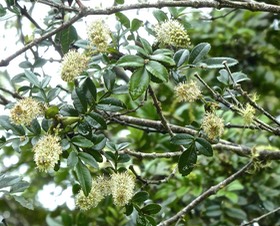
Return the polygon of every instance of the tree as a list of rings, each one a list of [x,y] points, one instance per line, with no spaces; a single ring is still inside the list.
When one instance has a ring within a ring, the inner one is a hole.
[[[6,110],[0,117],[1,138],[0,213],[3,217],[2,225],[186,225],[250,225],[255,222],[265,225],[279,225],[279,166],[276,162],[280,159],[279,142],[279,81],[280,75],[278,63],[279,41],[279,19],[280,6],[261,2],[220,0],[139,2],[130,5],[121,0],[116,0],[112,6],[99,8],[92,4],[87,8],[82,1],[8,1],[0,6],[0,16],[6,24],[7,31],[16,28],[19,35],[9,47],[17,42],[24,45],[10,56],[1,55],[0,103]],[[62,193],[71,187],[76,209],[71,209],[65,204],[55,206],[54,210],[47,209],[37,196],[47,184],[53,184]],[[37,19],[34,10],[38,6],[48,12],[42,22]],[[20,57],[19,74],[10,73],[12,63]],[[100,16],[87,22],[86,37],[82,38],[85,24],[81,20],[93,15]],[[45,72],[53,62],[59,63],[59,72],[51,68],[51,75]],[[31,24],[31,35],[26,35],[25,24]],[[145,12],[145,18],[136,16],[136,12]],[[197,11],[192,9],[206,7],[212,10]],[[126,15],[134,9],[134,16]],[[114,26],[109,25],[109,20],[114,22]],[[4,34],[5,39],[11,38]]]

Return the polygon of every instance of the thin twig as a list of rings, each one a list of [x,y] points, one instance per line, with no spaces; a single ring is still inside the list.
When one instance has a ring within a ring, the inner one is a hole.
[[[207,199],[210,196],[215,194],[229,184],[234,181],[239,177],[244,174],[246,170],[248,170],[251,166],[253,162],[252,160],[235,173],[230,176],[221,182],[216,185],[211,187],[196,198],[190,203],[175,215],[172,217],[166,220],[161,222],[158,226],[163,226],[170,225],[175,222],[181,218],[196,207],[197,206],[203,201]]]
[[[255,218],[252,220],[248,222],[240,224],[240,226],[243,226],[254,225],[252,224],[258,222],[264,218],[269,216],[270,215],[279,211],[280,209],[280,207],[277,208],[257,218]]]
[[[128,149],[126,149],[122,151],[119,151],[119,154],[128,154],[135,157],[140,158],[149,158],[153,159],[160,158],[170,158],[179,156],[183,153],[181,152],[172,152],[158,153],[154,152],[152,153],[148,153],[138,152],[132,151]]]

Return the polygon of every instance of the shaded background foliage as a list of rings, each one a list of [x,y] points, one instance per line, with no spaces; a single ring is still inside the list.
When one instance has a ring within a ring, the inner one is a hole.
[[[280,81],[279,58],[280,40],[278,22],[279,16],[268,13],[256,13],[238,10],[226,15],[229,10],[213,10],[207,15],[198,12],[188,11],[186,19],[183,15],[180,19],[186,22],[193,45],[203,42],[211,43],[210,56],[228,56],[238,60],[239,64],[232,68],[232,71],[241,71],[247,74],[251,80],[242,83],[244,89],[260,95],[258,103],[275,115],[279,115],[279,93]],[[245,219],[252,219],[278,207],[280,202],[280,168],[278,162],[272,162],[269,166],[258,171],[252,171],[250,176],[246,175],[205,201],[184,217],[183,225],[238,225]],[[186,177],[176,174],[175,178],[166,183],[144,186],[143,190],[147,191],[151,200],[162,205],[162,211],[155,216],[157,222],[174,215],[207,188],[217,183],[240,168],[247,161],[228,151],[214,151],[213,159],[200,156],[197,165],[192,173]],[[133,225],[135,214],[128,218],[118,213],[124,210],[112,206],[112,201],[109,197],[102,201],[98,207],[89,212],[85,213],[76,210],[69,210],[66,205],[57,207],[53,212],[42,207],[37,200],[33,211],[22,207],[10,197],[3,196],[0,200],[0,213],[7,218],[9,225],[106,225]],[[64,189],[73,185],[73,191],[77,193],[77,184],[67,169],[61,169],[52,175],[38,173],[35,169],[30,143],[26,143],[21,149],[19,162],[7,168],[3,165],[3,159],[15,155],[14,146],[3,147],[0,159],[1,172],[10,173],[16,172],[19,167],[28,163],[26,174],[30,178],[31,184],[24,194],[27,199],[36,200],[36,193],[46,184],[53,181]],[[112,140],[117,143],[130,142],[130,149],[140,150],[147,153],[156,152],[179,151],[169,142],[171,138],[166,134],[147,132],[116,124],[110,124],[106,135],[113,136]],[[173,85],[168,83],[155,86],[157,95],[162,104],[163,111],[167,119],[172,123],[183,126],[190,124],[196,127],[204,112],[203,104],[180,104],[174,100]],[[222,138],[230,141],[251,146],[261,145],[279,147],[279,140],[276,136],[252,130],[228,129]],[[144,178],[159,179],[170,175],[170,166],[174,168],[177,158],[169,159],[142,159],[132,158],[131,163],[136,165]],[[144,106],[131,114],[141,118],[160,119],[151,101],[147,101]],[[212,70],[199,70],[200,75],[212,86],[222,86],[217,79],[219,75],[218,69]],[[261,225],[279,225],[280,221],[277,213],[261,221]],[[50,28],[56,21],[57,12],[52,11],[46,21]],[[238,117],[234,117],[233,113],[225,113],[224,117],[229,121],[239,123],[242,119]],[[121,99],[130,107],[135,107],[135,103],[124,94]],[[114,135],[124,130],[130,131],[124,139]],[[6,82],[4,71],[0,81],[2,88]],[[118,15],[120,22],[124,24],[127,20]],[[44,65],[44,60],[37,60],[39,67]],[[197,69],[191,69],[187,72],[190,76]],[[6,74],[6,79],[15,76]],[[56,37],[63,39],[63,33]],[[145,23],[149,29],[151,24]],[[203,90],[204,95],[210,94]],[[16,87],[12,82],[11,87]]]

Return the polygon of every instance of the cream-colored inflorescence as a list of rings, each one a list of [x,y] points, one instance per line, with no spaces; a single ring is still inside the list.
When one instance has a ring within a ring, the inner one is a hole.
[[[170,20],[155,26],[155,29],[156,37],[160,43],[166,44],[168,45],[172,45],[176,47],[181,47],[186,48],[190,46],[190,39],[188,34],[186,30],[182,24],[181,24],[176,20]]]
[[[72,50],[71,50],[66,54],[65,54],[62,61],[61,76],[62,80],[66,82],[71,82],[84,71],[87,69],[88,65],[88,60],[89,60],[87,56],[76,51]]]
[[[247,125],[251,124],[254,120],[255,114],[256,111],[254,107],[253,107],[249,104],[247,102],[246,107],[242,112],[242,116],[244,120],[244,123]]]
[[[179,83],[175,88],[175,93],[177,97],[180,102],[193,102],[198,99],[201,95],[201,92],[199,87],[195,81],[193,80],[190,81],[186,83]]]
[[[43,137],[42,137],[33,148],[34,156],[34,160],[36,164],[39,171],[47,172],[49,170],[53,169],[56,163],[58,163],[60,156],[62,153],[62,148],[60,144],[60,138],[56,136],[51,135],[47,135]]]
[[[43,114],[43,112],[42,107],[40,103],[34,99],[30,97],[24,99],[22,99],[18,101],[15,106],[11,109],[10,114],[10,118],[12,123],[14,123],[18,125],[25,125],[29,126],[33,119],[34,119]]]
[[[123,172],[125,173],[117,173],[112,175],[111,178],[111,190],[114,204],[117,206],[124,206],[129,203],[130,200],[133,196],[135,184],[135,178],[127,172]]]
[[[87,197],[81,189],[77,196],[76,201],[76,206],[80,208],[82,211],[86,211],[92,208],[95,208],[104,197],[100,184],[100,181],[97,180],[92,182],[92,187],[90,192]]]
[[[89,25],[87,33],[88,33],[88,37],[91,45],[95,47],[96,47],[97,51],[101,53],[103,53],[107,52],[108,46],[109,48],[110,36],[111,32],[109,28],[104,22],[103,20],[98,20],[94,21]]]
[[[213,113],[207,112],[204,117],[201,126],[203,130],[207,136],[210,140],[221,137],[224,131],[224,123],[223,119],[219,118],[218,116]]]

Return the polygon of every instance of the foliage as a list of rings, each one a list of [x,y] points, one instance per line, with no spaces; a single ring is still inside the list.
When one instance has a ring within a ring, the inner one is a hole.
[[[0,103],[8,113],[0,116],[0,127],[3,135],[0,139],[0,199],[0,213],[3,217],[2,225],[47,225],[51,226],[116,225],[177,225],[244,225],[251,220],[270,212],[269,216],[259,219],[262,225],[280,225],[279,217],[273,212],[280,206],[280,168],[276,161],[280,159],[279,143],[279,110],[278,94],[280,74],[278,64],[279,41],[278,14],[225,9],[206,12],[189,10],[184,7],[171,7],[147,12],[153,20],[127,16],[123,11],[124,1],[114,1],[115,11],[107,14],[114,14],[114,27],[107,28],[106,18],[96,26],[91,26],[88,32],[95,32],[92,38],[81,38],[77,19],[96,13],[78,1],[68,1],[68,5],[58,5],[57,1],[40,3],[52,6],[44,20],[44,30],[32,16],[32,10],[39,2],[6,1],[6,6],[0,4],[0,16],[11,28],[15,27],[22,33],[21,23],[14,22],[9,15],[15,15],[20,22],[25,16],[32,25],[32,37],[25,36],[21,41],[27,48],[17,56],[28,50],[33,54],[20,63],[21,73],[16,75],[3,72],[0,81]],[[97,189],[101,196],[98,206],[87,211],[59,204],[52,210],[45,208],[38,198],[38,194],[46,184],[54,184],[63,190],[71,188],[73,200],[82,194],[82,206],[91,207],[92,191]],[[63,81],[59,78],[59,72],[48,75],[43,70],[53,61],[44,57],[41,50],[50,51],[52,46],[63,61],[63,74],[71,75],[71,79]],[[18,117],[29,116],[35,106],[29,106],[28,111],[19,104],[19,100],[30,96],[39,103],[42,114],[24,124],[13,121],[10,112]],[[185,47],[175,45],[174,37],[157,37],[154,26],[173,20],[179,21],[177,30],[158,34],[165,35],[177,34],[179,38],[188,42]],[[177,95],[190,95],[192,91],[176,93],[176,87],[195,80],[200,90],[191,102]],[[64,57],[71,50],[84,54],[83,63],[70,58],[71,66],[67,65]],[[124,173],[123,183],[116,182],[113,192],[111,183],[116,175]],[[42,142],[47,152],[56,152],[55,159],[42,153]],[[55,141],[46,144],[42,141],[47,135]],[[15,164],[6,165],[15,155],[18,159]],[[106,30],[100,31],[102,22]],[[160,41],[173,39],[171,43]],[[39,156],[34,163],[35,152]],[[4,66],[8,59],[0,62]],[[122,206],[115,203],[129,203]],[[81,66],[82,70],[72,70]],[[40,38],[34,39],[37,34]]]

